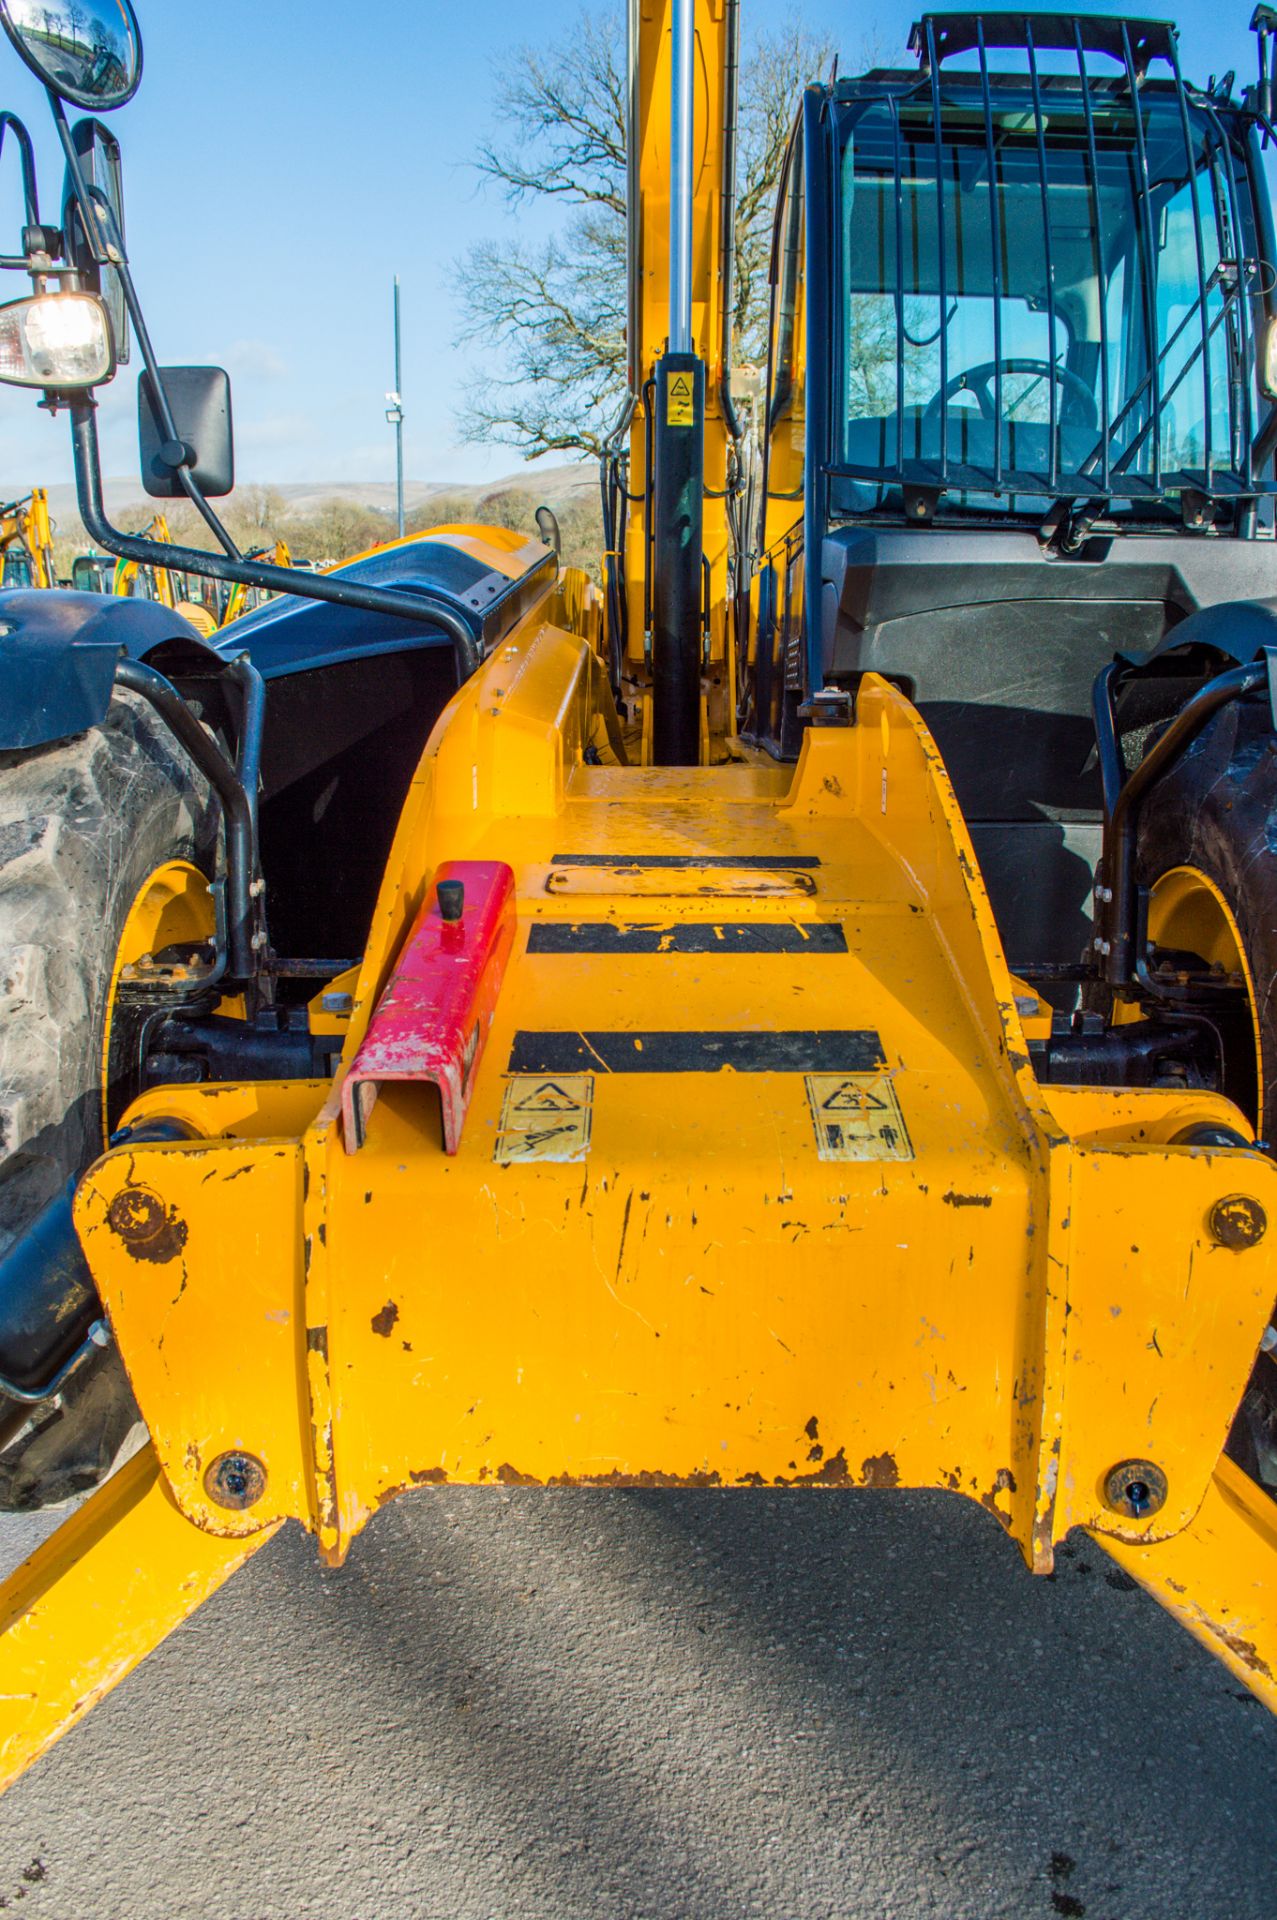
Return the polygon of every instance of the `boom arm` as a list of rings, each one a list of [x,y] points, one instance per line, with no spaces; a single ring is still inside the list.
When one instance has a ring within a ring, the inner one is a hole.
[[[738,18],[738,0],[629,0],[629,340],[631,510],[625,553],[629,673],[652,676],[654,758],[669,765],[708,758],[707,726],[717,717],[726,731],[735,730],[727,615],[729,566],[727,491],[735,434],[728,393]],[[703,668],[709,671],[705,722],[701,718]]]

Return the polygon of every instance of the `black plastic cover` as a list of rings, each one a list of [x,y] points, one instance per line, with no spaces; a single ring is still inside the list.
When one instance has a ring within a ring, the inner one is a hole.
[[[158,603],[95,593],[19,589],[0,592],[0,751],[30,750],[82,732],[103,720],[109,707],[116,668],[121,655],[143,659],[167,642],[177,641],[206,654],[213,665],[218,658],[185,619]]]

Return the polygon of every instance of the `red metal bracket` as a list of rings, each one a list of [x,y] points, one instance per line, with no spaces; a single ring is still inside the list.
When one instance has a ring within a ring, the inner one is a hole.
[[[454,861],[441,864],[432,894],[410,932],[394,974],[375,1011],[341,1090],[345,1149],[352,1154],[363,1145],[367,1120],[382,1083],[393,1081],[432,1082],[439,1089],[445,1151],[456,1154],[477,1069],[486,1042],[514,936],[516,917],[513,871],[504,862]]]

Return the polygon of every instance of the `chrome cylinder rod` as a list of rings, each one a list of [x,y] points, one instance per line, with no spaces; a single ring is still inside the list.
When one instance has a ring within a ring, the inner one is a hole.
[[[669,350],[675,353],[693,352],[692,329],[693,168],[695,21],[695,0],[671,0],[672,57],[671,74],[670,187]]]

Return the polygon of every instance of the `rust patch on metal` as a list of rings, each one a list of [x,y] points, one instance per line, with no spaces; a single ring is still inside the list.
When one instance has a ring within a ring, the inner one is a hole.
[[[523,1474],[509,1463],[503,1463],[497,1468],[496,1475],[497,1480],[503,1485],[526,1486],[532,1486],[541,1484],[535,1477]]]
[[[966,1194],[950,1189],[943,1194],[942,1203],[955,1208],[970,1207],[992,1207],[992,1194]]]
[[[144,1186],[130,1186],[122,1189],[111,1202],[107,1215],[107,1223],[134,1259],[160,1264],[167,1263],[180,1255],[188,1236],[188,1227],[173,1208],[167,1208],[159,1195]]]
[[[683,1474],[641,1469],[631,1471],[613,1469],[606,1473],[578,1474],[558,1473],[543,1482],[533,1476],[524,1474],[509,1463],[504,1463],[496,1469],[496,1479],[504,1485],[562,1487],[701,1489],[716,1488],[724,1484],[718,1471],[692,1470]]]
[[[772,1484],[779,1486],[818,1486],[850,1488],[859,1484],[848,1465],[844,1449],[840,1447],[837,1452],[814,1467],[810,1473],[795,1473],[792,1479],[778,1475]]]
[[[861,1479],[864,1486],[872,1488],[896,1488],[899,1484],[899,1472],[895,1458],[889,1451],[879,1455],[866,1458],[862,1465]]]
[[[413,1485],[432,1484],[446,1484],[448,1477],[446,1472],[441,1466],[427,1469],[410,1471],[410,1480]]]
[[[1013,1493],[1018,1489],[1015,1477],[1010,1468],[999,1468],[995,1476],[993,1487],[980,1496],[980,1503],[997,1518],[1006,1530],[1010,1530],[1011,1518],[997,1503],[997,1496],[1001,1493]]]
[[[308,1351],[319,1354],[326,1362],[328,1356],[328,1330],[326,1325],[307,1328],[306,1341]]]
[[[373,1316],[370,1323],[373,1331],[382,1337],[389,1337],[399,1318],[399,1309],[397,1303],[390,1299],[378,1313]]]
[[[1272,1681],[1274,1676],[1269,1665],[1259,1653],[1254,1643],[1228,1631],[1220,1625],[1199,1615],[1211,1632],[1228,1651],[1250,1671],[1263,1678]]]

